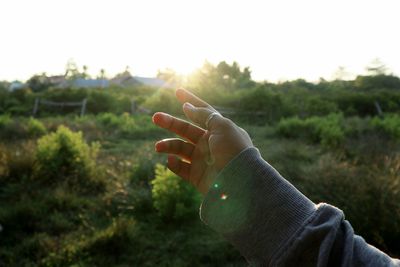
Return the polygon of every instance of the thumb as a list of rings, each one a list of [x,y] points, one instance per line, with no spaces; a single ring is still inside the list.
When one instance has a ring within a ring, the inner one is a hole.
[[[189,103],[185,103],[183,106],[183,113],[184,111],[186,117],[195,123],[198,124],[205,129],[207,128],[206,125],[207,120],[209,120],[208,124],[208,128],[215,127],[212,125],[218,125],[219,123],[223,118],[216,110],[212,108],[200,107],[196,107]],[[217,116],[213,116],[210,121],[209,116],[214,113],[217,113]]]

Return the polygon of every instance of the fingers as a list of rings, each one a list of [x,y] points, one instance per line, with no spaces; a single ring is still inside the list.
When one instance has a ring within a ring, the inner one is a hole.
[[[212,108],[209,104],[204,101],[190,92],[186,90],[182,89],[177,89],[176,94],[177,99],[183,104],[183,103],[187,102],[197,107],[208,107]]]
[[[206,131],[190,123],[177,118],[165,113],[158,112],[153,115],[153,122],[160,127],[171,131],[186,139],[195,144],[197,143],[201,136],[203,136]]]
[[[190,182],[190,172],[191,164],[185,162],[173,155],[168,155],[168,168],[173,172],[184,179]]]
[[[201,107],[196,107],[189,103],[185,103],[183,106],[183,110],[187,118],[188,118],[192,121],[198,124],[202,127],[209,130],[219,123],[221,123],[223,119],[222,115],[218,113],[210,117],[212,114],[216,112],[214,109],[207,108]]]
[[[195,147],[193,144],[189,143],[177,138],[173,138],[169,139],[165,139],[160,141],[156,143],[155,148],[157,152],[164,153],[173,154],[178,156],[186,160],[191,161],[193,152]]]

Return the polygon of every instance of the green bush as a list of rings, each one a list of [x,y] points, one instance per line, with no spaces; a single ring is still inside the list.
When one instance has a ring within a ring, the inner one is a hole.
[[[2,130],[6,128],[10,123],[11,125],[12,120],[10,116],[7,114],[3,115],[0,115],[0,130]]]
[[[339,113],[340,114],[331,114],[327,116],[323,117],[312,117],[305,119],[301,119],[297,117],[283,119],[278,123],[277,128],[277,133],[285,137],[290,138],[304,138],[314,143],[320,143],[326,147],[336,147],[340,145],[343,141],[345,136],[344,134],[343,121],[343,115]]]
[[[396,140],[400,140],[400,116],[396,114],[392,114],[390,115],[386,115],[383,119],[376,117],[371,120],[371,125],[375,128],[384,133],[390,137]]]
[[[25,126],[22,122],[25,120],[22,118],[16,119],[18,118],[12,118],[8,115],[0,115],[0,138],[3,138],[9,140],[15,140],[19,138],[23,138],[26,137],[26,133]]]
[[[60,126],[55,133],[48,134],[39,139],[36,154],[35,178],[52,184],[64,182],[73,187],[77,187],[77,189],[90,189],[90,185],[98,185],[100,180],[96,178],[95,166],[97,154],[99,149],[99,143],[94,143],[90,146],[83,141],[82,132],[73,132],[64,126]]]
[[[35,137],[41,136],[45,134],[46,134],[47,130],[43,123],[38,120],[31,117],[28,121],[27,126],[27,130],[29,135]]]
[[[263,115],[259,113],[258,120],[262,120],[265,124],[265,120],[270,122],[275,121],[281,118],[287,111],[282,100],[282,95],[274,92],[266,88],[261,87],[255,89],[243,92],[240,96],[240,103],[239,107],[240,111],[252,118],[253,122],[255,118],[254,115],[258,112],[263,112]]]
[[[135,227],[136,223],[133,219],[121,217],[114,220],[110,226],[103,230],[97,232],[86,244],[84,249],[90,251],[92,256],[102,257],[103,262],[109,260],[114,257],[118,258],[118,256],[128,252],[131,248],[132,241],[132,237],[135,231]],[[113,257],[110,257],[111,254]]]
[[[292,117],[283,119],[278,123],[277,128],[277,132],[278,134],[288,138],[293,138],[302,137],[304,138],[308,136],[312,130],[307,123],[303,120],[297,117]]]
[[[12,143],[8,144],[0,145],[0,181],[7,183],[20,181],[26,178],[31,176],[34,163],[34,157],[35,147],[33,142],[27,141],[29,142],[17,143],[19,144]]]
[[[0,181],[2,180],[1,178],[3,177],[7,177],[9,173],[8,160],[8,155],[7,155],[5,147],[0,145],[0,177]]]
[[[316,125],[317,135],[318,135],[322,145],[326,147],[338,147],[343,142],[344,138],[344,132],[342,124],[343,118],[343,114],[331,114],[323,118],[316,120]]]
[[[131,115],[127,113],[123,113],[122,115],[117,115],[110,113],[104,113],[97,115],[96,119],[103,128],[107,132],[115,134],[125,138],[134,138],[132,139],[143,138],[156,137],[163,133],[163,131],[152,123],[150,116],[144,115]]]
[[[96,91],[92,90],[90,96],[89,94],[88,103],[88,112],[98,114],[96,113],[105,112],[117,112],[118,109],[119,111],[119,104],[116,98],[109,93],[102,91]]]
[[[318,164],[315,165],[315,169],[311,169],[308,174],[306,183],[303,189],[305,194],[317,203],[322,202],[328,203],[336,206],[343,210],[346,216],[354,228],[356,233],[364,237],[370,243],[390,253],[398,253],[400,250],[399,242],[400,236],[400,192],[399,188],[400,178],[400,157],[398,155],[385,158],[381,167],[362,166],[358,166],[345,162],[341,162],[337,159],[331,156],[325,156],[320,158]]]
[[[136,122],[134,117],[127,113],[123,113],[122,115],[117,115],[110,113],[103,113],[97,116],[98,123],[99,122],[103,127],[106,131],[110,131],[116,132],[123,135],[127,135],[134,134],[137,130],[138,132],[139,128]]]
[[[156,111],[160,111],[175,114],[181,114],[182,110],[182,108],[178,101],[176,101],[175,92],[174,90],[170,89],[159,89],[158,91],[151,96],[145,101],[143,105],[147,108],[154,112]]]
[[[198,214],[199,200],[199,195],[195,190],[193,186],[186,182],[166,168],[162,164],[157,164],[155,170],[155,178],[152,182],[153,187],[152,190],[153,204],[159,215],[164,219],[168,221],[179,220],[193,218]]]

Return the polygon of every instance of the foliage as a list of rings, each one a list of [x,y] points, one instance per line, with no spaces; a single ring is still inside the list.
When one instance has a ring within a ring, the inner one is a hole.
[[[34,159],[35,147],[33,142],[29,141],[24,142],[5,144],[0,144],[0,184],[2,183],[6,184],[12,182],[18,182],[28,177],[32,174]]]
[[[17,139],[26,135],[25,125],[22,124],[12,118],[8,115],[0,115],[0,137],[4,139]]]
[[[281,120],[277,126],[277,133],[283,136],[291,138],[296,137],[302,137],[307,139],[312,142],[316,143],[320,142],[323,146],[330,147],[337,147],[343,142],[344,138],[344,132],[342,124],[343,118],[343,114],[331,114],[325,117],[312,117],[303,120],[297,117],[290,118]]]
[[[148,114],[129,114],[131,100],[151,110],[182,114],[181,105],[176,101],[173,89],[161,89],[136,85],[127,87],[113,86],[101,89],[26,89],[9,92],[7,83],[0,83],[0,216],[1,231],[0,250],[1,264],[9,266],[197,266],[245,266],[240,254],[225,241],[198,220],[199,196],[191,186],[158,163],[163,162],[164,157],[153,152],[154,140],[168,135],[165,131],[154,126]],[[379,248],[398,257],[399,223],[399,156],[400,94],[397,77],[377,73],[347,81],[340,80],[311,83],[301,79],[277,83],[251,81],[250,70],[235,64],[222,63],[215,65],[208,63],[186,80],[169,70],[159,73],[172,82],[182,83],[216,106],[229,108],[237,112],[227,114],[240,119],[241,126],[250,132],[254,143],[270,163],[298,188],[315,202],[328,202],[342,209],[357,233]],[[52,101],[75,102],[88,98],[87,116],[78,117],[78,108],[53,109],[49,107],[40,109],[39,118],[28,118],[36,97]],[[381,108],[384,114],[377,118],[376,102]],[[87,145],[93,141],[101,143],[102,151],[95,145]],[[76,75],[85,74],[77,69]]]
[[[36,92],[44,91],[48,89],[52,85],[48,77],[44,73],[40,75],[35,75],[30,78],[27,82],[28,87],[33,91]]]
[[[8,161],[8,156],[3,146],[0,146],[0,181],[2,177],[4,177],[8,176],[9,172]]]
[[[100,124],[101,125],[107,129],[117,130],[121,130],[123,132],[128,132],[132,129],[136,127],[135,122],[135,120],[127,113],[122,114],[122,116],[119,116],[112,113],[101,113],[103,114],[99,114],[96,118],[97,120]]]
[[[362,236],[369,242],[389,252],[395,253],[399,251],[400,247],[398,243],[400,236],[400,224],[399,220],[400,208],[400,191],[398,186],[400,182],[400,159],[399,155],[394,155],[383,160],[383,164],[381,167],[375,166],[371,168],[367,168],[362,166],[356,166],[347,162],[341,162],[334,158],[327,156],[320,158],[317,167],[312,169],[304,187],[305,194],[317,203],[324,202],[334,205],[341,208],[354,228],[356,233]]]
[[[0,129],[2,130],[8,126],[11,122],[11,119],[9,115],[7,114],[5,115],[0,115]]]
[[[354,84],[357,89],[364,90],[383,89],[381,88],[392,89],[400,89],[400,80],[398,77],[391,75],[380,74],[376,75],[362,76],[357,76],[354,82]]]
[[[191,75],[190,74],[188,84],[192,87],[196,89],[200,93],[209,93],[217,88],[220,90],[231,92],[236,89],[240,89],[252,87],[254,83],[251,79],[251,72],[249,67],[241,68],[237,62],[233,62],[231,65],[223,61],[215,66],[209,62],[205,62],[203,66]]]
[[[372,126],[376,128],[381,131],[382,131],[390,137],[394,139],[400,140],[400,116],[397,114],[388,114],[390,115],[386,115],[383,119],[376,117],[373,119],[371,121]]]
[[[146,100],[143,105],[147,108],[155,112],[156,111],[168,112],[169,113],[176,114],[180,113],[182,109],[180,104],[176,102],[175,91],[171,89],[160,89]]]
[[[64,182],[73,188],[80,190],[89,190],[94,189],[100,185],[100,180],[96,179],[95,162],[99,148],[99,144],[94,143],[90,146],[84,142],[81,131],[76,133],[61,125],[55,133],[51,133],[39,139],[36,154],[35,177],[47,183],[54,184]]]
[[[37,137],[45,134],[47,131],[46,127],[43,124],[43,123],[38,120],[31,117],[28,121],[27,128],[28,134],[31,136]]]
[[[240,112],[246,113],[250,113],[253,118],[255,114],[262,112],[265,114],[264,119],[270,122],[275,121],[283,116],[286,112],[282,98],[280,94],[276,93],[271,90],[263,87],[259,87],[254,89],[247,92],[242,92],[239,106]]]
[[[153,204],[159,215],[167,221],[189,219],[194,217],[197,213],[197,209],[199,205],[199,195],[192,186],[173,173],[162,165],[158,163],[155,168],[155,179],[151,182],[153,187],[152,190]]]

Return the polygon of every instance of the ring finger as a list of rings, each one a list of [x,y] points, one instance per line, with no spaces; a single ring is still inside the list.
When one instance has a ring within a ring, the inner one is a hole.
[[[168,139],[165,139],[160,141],[156,143],[155,148],[157,152],[164,153],[173,154],[178,156],[190,162],[191,161],[193,152],[195,147],[193,144],[189,143],[177,138],[172,138]]]

